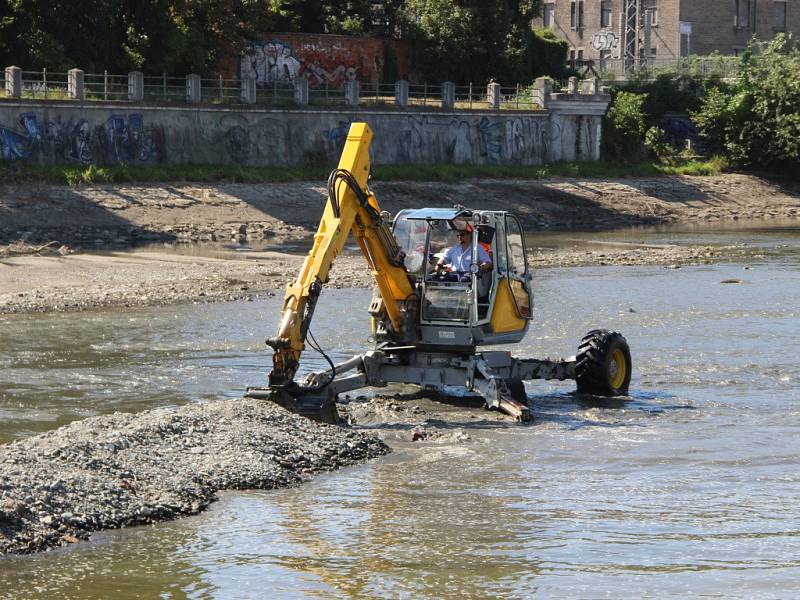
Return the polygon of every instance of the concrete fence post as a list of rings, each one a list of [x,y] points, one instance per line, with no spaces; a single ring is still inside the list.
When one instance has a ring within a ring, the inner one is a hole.
[[[546,77],[540,77],[535,80],[533,87],[533,97],[542,109],[546,109],[550,101],[550,97],[552,92],[552,83],[550,78]]]
[[[250,77],[241,79],[240,99],[244,104],[255,104],[257,99],[257,82],[255,78],[248,78]]]
[[[601,83],[600,79],[596,78],[589,79],[580,81],[580,94],[594,95],[600,92]]]
[[[452,110],[455,106],[455,83],[453,82],[447,81],[442,83],[442,96],[441,100],[443,109],[448,109]]]
[[[404,108],[408,106],[409,96],[409,82],[405,80],[400,80],[395,82],[395,102],[396,106]]]
[[[201,81],[201,76],[194,74],[190,74],[186,76],[186,100],[190,103],[200,103],[202,98]]]
[[[84,100],[85,95],[84,76],[84,71],[79,69],[72,69],[68,71],[68,97],[73,100]]]
[[[15,66],[10,66],[5,68],[5,96],[12,98],[20,98],[22,91],[22,69]]]
[[[501,85],[498,83],[489,83],[487,86],[487,100],[490,109],[499,109],[501,101]]]
[[[568,78],[567,87],[567,94],[574,95],[578,93],[578,77],[573,76]]]
[[[307,106],[310,101],[310,91],[309,80],[304,77],[299,77],[294,83],[294,101],[296,105],[303,106]]]
[[[345,104],[349,106],[358,106],[360,100],[359,93],[359,82],[355,80],[351,80],[344,83],[344,94]]]
[[[144,100],[144,88],[143,73],[139,71],[133,71],[128,73],[128,97],[130,101],[136,102],[140,102]]]

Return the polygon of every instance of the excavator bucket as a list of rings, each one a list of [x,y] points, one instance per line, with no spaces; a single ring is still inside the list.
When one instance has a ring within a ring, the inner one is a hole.
[[[340,420],[334,399],[324,395],[295,395],[285,388],[266,389],[262,388],[247,388],[246,397],[269,400],[291,412],[315,421],[330,424],[338,424]]]

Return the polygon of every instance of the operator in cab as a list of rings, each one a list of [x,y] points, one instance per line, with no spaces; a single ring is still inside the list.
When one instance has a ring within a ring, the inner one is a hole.
[[[435,272],[440,272],[443,270],[447,273],[454,273],[459,279],[465,275],[468,277],[472,263],[471,232],[465,229],[461,229],[456,231],[458,243],[447,250],[437,263],[435,267]],[[477,257],[480,271],[484,272],[492,270],[492,259],[480,243],[477,247]]]

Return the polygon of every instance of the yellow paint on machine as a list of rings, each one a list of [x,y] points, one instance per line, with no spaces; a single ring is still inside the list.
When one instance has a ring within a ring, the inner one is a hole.
[[[519,316],[516,303],[511,289],[509,279],[506,277],[499,281],[495,303],[492,314],[490,323],[493,331],[497,333],[505,333],[523,330],[527,321]]]

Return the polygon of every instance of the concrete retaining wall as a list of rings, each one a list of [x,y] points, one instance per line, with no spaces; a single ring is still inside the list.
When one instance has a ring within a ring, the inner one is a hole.
[[[10,100],[0,101],[0,161],[22,160],[42,164],[110,165],[119,163],[146,164],[213,163],[292,166],[313,162],[336,163],[350,123],[365,120],[374,129],[373,161],[378,164],[539,164],[553,161],[579,159],[591,160],[599,158],[600,122],[609,101],[606,95],[553,94],[547,110],[527,112],[505,111],[461,111],[451,112],[286,110],[231,108],[150,107],[138,105]]]

